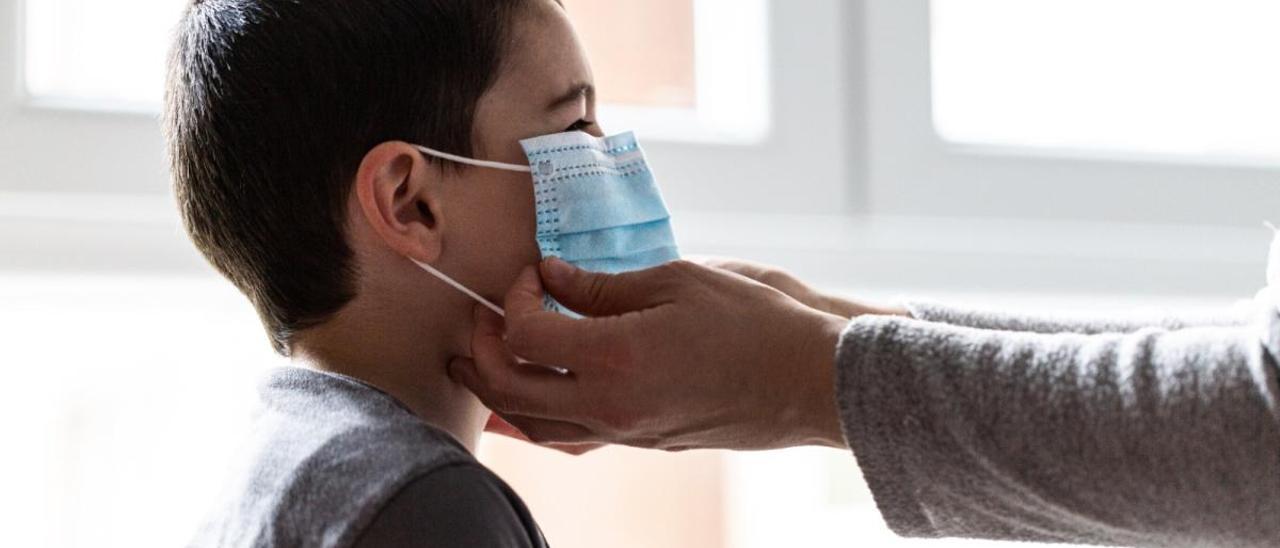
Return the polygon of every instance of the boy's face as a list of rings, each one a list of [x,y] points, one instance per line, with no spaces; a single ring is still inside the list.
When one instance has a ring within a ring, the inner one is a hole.
[[[478,102],[475,120],[475,158],[521,165],[528,163],[519,140],[578,129],[601,137],[602,133],[596,122],[593,76],[586,54],[563,9],[552,0],[537,0],[513,23],[513,42],[494,85]],[[444,180],[450,227],[445,231],[440,267],[489,299],[498,302],[524,266],[535,263],[541,258],[535,239],[534,191],[530,174],[472,167]]]

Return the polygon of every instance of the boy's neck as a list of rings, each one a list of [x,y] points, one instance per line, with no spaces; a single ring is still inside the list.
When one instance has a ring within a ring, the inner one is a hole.
[[[366,307],[359,296],[326,324],[307,330],[296,343],[293,351],[295,364],[313,369],[341,374],[361,380],[389,394],[424,421],[449,433],[473,453],[489,412],[469,390],[451,380],[447,373],[448,362],[460,354],[456,348],[459,328],[456,319],[444,318],[435,322],[418,317],[413,321],[395,321],[386,314],[387,308],[375,306],[372,314],[362,314]]]

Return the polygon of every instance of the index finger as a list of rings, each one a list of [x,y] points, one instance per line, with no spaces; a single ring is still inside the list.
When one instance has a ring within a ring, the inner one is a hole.
[[[538,363],[565,367],[578,374],[605,364],[622,349],[626,339],[622,320],[616,317],[575,319],[556,312],[544,310],[545,294],[536,268],[531,266],[525,269],[505,297],[507,343],[511,351],[521,358]]]

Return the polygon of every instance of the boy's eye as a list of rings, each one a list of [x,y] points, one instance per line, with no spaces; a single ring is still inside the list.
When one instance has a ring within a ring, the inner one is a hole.
[[[580,119],[574,123],[566,129],[567,132],[578,131],[584,131],[594,125],[594,122],[588,121],[584,119]]]

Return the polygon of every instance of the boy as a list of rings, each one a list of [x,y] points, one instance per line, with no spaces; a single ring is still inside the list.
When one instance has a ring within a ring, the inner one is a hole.
[[[445,373],[451,359],[470,356],[473,302],[414,264],[428,264],[493,301],[540,255],[534,237],[534,191],[527,173],[472,168],[423,155],[416,144],[472,158],[527,165],[519,140],[567,131],[597,134],[591,70],[563,9],[555,0],[197,0],[189,7],[178,28],[170,69],[165,120],[177,199],[187,228],[198,249],[253,302],[276,350],[299,366],[274,371],[262,388],[263,407],[243,464],[234,475],[226,498],[194,541],[194,546],[545,546],[541,533],[518,496],[470,455],[490,412]]]

